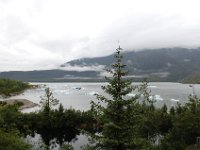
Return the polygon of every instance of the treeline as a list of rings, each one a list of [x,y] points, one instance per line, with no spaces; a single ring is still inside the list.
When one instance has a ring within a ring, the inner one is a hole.
[[[95,141],[98,145],[91,144],[85,146],[85,149],[96,149],[100,146],[100,149],[113,149],[117,147],[109,140],[113,140],[114,143],[117,137],[111,127],[104,129],[115,124],[108,124],[103,115],[101,119],[96,119],[93,111],[82,112],[74,109],[64,109],[61,104],[58,109],[49,109],[51,110],[44,109],[36,113],[21,113],[18,109],[18,105],[7,105],[2,103],[0,106],[0,149],[14,150],[17,149],[21,150],[36,149],[35,146],[39,149],[50,149],[54,147],[58,144],[64,149],[72,149],[72,146],[68,144],[80,134],[82,130],[87,131],[87,134],[96,139]],[[200,136],[200,99],[191,96],[189,102],[184,106],[178,105],[168,110],[165,104],[162,108],[156,108],[152,105],[149,105],[137,103],[131,108],[134,112],[129,112],[133,117],[126,119],[124,126],[128,133],[134,134],[132,138],[122,135],[127,134],[120,131],[119,134],[123,140],[121,141],[128,146],[123,149],[144,149],[167,150],[169,149],[174,150],[183,150],[190,146],[195,146],[197,137]],[[35,145],[26,144],[20,137],[33,136],[37,133],[41,136],[44,144],[39,144],[39,142]],[[97,132],[103,132],[107,131],[110,137],[106,142],[102,137],[97,139],[92,136]]]
[[[64,109],[61,103],[57,109],[52,109],[53,106],[58,104],[58,102],[53,96],[52,92],[47,88],[44,95],[41,100],[41,104],[42,108],[39,112],[23,113],[19,111],[20,103],[16,103],[13,105],[9,105],[4,102],[0,102],[0,150],[15,150],[44,149],[51,149],[57,146],[55,145],[60,145],[61,149],[72,149],[72,146],[67,143],[71,142],[74,138],[75,139],[78,134],[79,135],[81,130],[83,129],[88,132],[95,132],[95,130],[93,131],[93,125],[95,122],[92,116],[92,112],[90,111],[82,112],[78,110],[72,109]],[[42,145],[39,141],[35,145],[30,143],[25,140],[28,135],[33,137],[38,133],[42,139]]]
[[[25,83],[20,81],[14,80],[3,78],[4,79],[0,79],[0,95],[5,96],[3,97],[7,97],[9,96],[18,94],[22,92],[26,89],[33,87],[27,83]]]

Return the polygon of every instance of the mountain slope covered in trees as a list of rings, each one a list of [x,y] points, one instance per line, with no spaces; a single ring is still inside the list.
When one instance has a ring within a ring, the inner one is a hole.
[[[151,81],[181,81],[191,75],[196,74],[200,71],[200,48],[193,49],[181,48],[164,48],[160,49],[150,49],[139,51],[123,51],[123,60],[126,65],[127,63],[127,68],[129,71],[129,77],[135,78],[135,81],[139,81],[143,79],[143,78],[147,78]],[[105,70],[109,68],[109,67],[114,61],[113,55],[103,57],[85,58],[79,59],[67,62],[61,65],[59,69],[38,71],[26,71],[22,72],[22,71],[1,72],[0,77],[6,77],[26,81],[90,81],[103,80],[105,75]],[[69,67],[72,68],[79,68],[79,69],[71,71],[70,72]],[[87,69],[78,70],[81,68],[85,68]]]
[[[196,72],[200,72],[200,48],[195,49],[177,48],[164,48],[162,49],[152,49],[140,51],[134,52],[136,51],[125,51],[123,54],[124,59],[123,60],[126,65],[127,63],[128,71],[129,69],[129,74],[138,77],[144,77],[151,78],[153,81],[156,78],[162,81],[179,81],[188,76]],[[75,65],[84,66],[91,66],[95,64],[108,66],[113,63],[113,55],[110,55],[110,56],[94,58],[86,58],[78,60],[70,61],[63,65],[68,65],[77,66]]]

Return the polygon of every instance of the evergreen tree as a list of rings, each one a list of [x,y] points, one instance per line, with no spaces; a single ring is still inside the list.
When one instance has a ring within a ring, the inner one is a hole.
[[[101,149],[112,150],[121,150],[138,148],[142,147],[140,145],[143,141],[139,137],[137,130],[138,130],[137,123],[139,119],[138,111],[136,111],[138,103],[136,101],[138,97],[132,97],[128,99],[126,95],[133,91],[136,88],[132,84],[130,80],[128,80],[123,76],[126,76],[128,72],[124,70],[125,66],[122,62],[121,48],[120,47],[116,49],[115,62],[112,66],[112,70],[108,71],[112,74],[112,78],[105,77],[109,84],[106,86],[102,86],[102,89],[112,97],[109,99],[101,95],[96,94],[99,103],[92,102],[92,108],[94,113],[94,117],[101,123],[103,124],[103,130],[100,136],[95,136],[99,142],[96,146]],[[107,105],[105,107],[101,105],[101,101]]]
[[[16,130],[11,131],[7,132],[6,132],[1,129],[0,130],[0,150],[29,150],[33,149],[31,147],[31,145],[30,145],[24,141],[23,140],[19,135],[18,131]]]
[[[59,102],[59,100],[54,97],[52,91],[51,92],[50,88],[46,88],[45,91],[45,95],[41,97],[41,101],[40,102],[43,108],[43,110],[50,111],[52,107],[58,104]]]

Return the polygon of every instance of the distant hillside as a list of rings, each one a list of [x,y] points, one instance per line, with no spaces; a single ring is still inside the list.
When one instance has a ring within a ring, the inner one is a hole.
[[[181,80],[183,81],[180,82],[184,83],[189,84],[200,84],[200,72],[194,73],[196,72],[192,73],[192,74],[188,76]]]
[[[165,81],[178,81],[190,75],[194,73],[192,72],[196,72],[200,71],[200,48],[196,49],[176,48],[164,48],[162,49],[154,49],[139,51],[135,52],[135,51],[124,52],[123,55],[123,60],[126,65],[127,63],[127,69],[129,70],[129,74],[138,77],[145,77],[149,78],[154,81],[156,80]],[[62,65],[62,66],[69,65],[74,66],[78,65],[81,66],[104,65],[108,68],[114,61],[114,57],[115,56],[111,55],[110,56],[94,58],[85,58],[68,62]]]
[[[165,48],[161,49],[151,49],[140,51],[123,51],[123,60],[126,65],[127,63],[127,70],[129,70],[129,77],[134,79],[135,81],[139,81],[143,79],[143,78],[147,78],[151,81],[181,81],[189,76],[191,76],[195,73],[196,75],[200,70],[200,48],[195,49],[177,48]],[[110,55],[105,57],[87,58],[84,58],[67,62],[61,65],[60,69],[51,70],[35,71],[28,71],[24,72],[20,71],[4,72],[0,73],[0,77],[5,77],[27,81],[91,81],[102,80],[106,74],[105,73],[106,68],[110,68],[110,66],[114,61],[114,55]],[[80,68],[73,71],[69,71],[69,68]],[[78,69],[83,68],[80,70]]]
[[[56,70],[43,70],[39,71],[19,71],[1,72],[0,74],[0,78],[7,78],[20,80],[24,81],[39,82],[51,82],[68,81],[79,81],[80,79],[85,80],[92,79],[97,76],[98,73],[94,71],[86,71],[82,72],[74,71]]]

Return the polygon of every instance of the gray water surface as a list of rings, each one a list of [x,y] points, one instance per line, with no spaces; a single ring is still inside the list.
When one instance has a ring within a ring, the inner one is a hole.
[[[30,83],[32,84],[41,85],[39,88],[27,90],[24,93],[17,96],[11,97],[12,98],[21,99],[19,98],[24,98],[39,104],[39,102],[44,94],[45,87],[49,87],[52,91],[55,97],[62,103],[65,108],[69,108],[71,107],[75,109],[83,110],[87,110],[90,109],[90,103],[92,100],[95,101],[97,100],[95,96],[93,95],[96,93],[109,97],[101,88],[102,85],[106,85],[108,83],[103,82],[101,83]],[[196,84],[192,87],[188,84],[175,83],[169,82],[151,82],[148,87],[151,91],[152,98],[153,97],[156,101],[156,106],[162,106],[165,102],[169,107],[177,104],[177,102],[183,103],[183,104],[188,101],[188,97],[189,95],[195,93],[199,98],[200,89],[200,85]],[[40,108],[35,107],[37,108],[33,108],[24,110],[24,112],[28,112],[36,110]],[[127,96],[134,96],[136,92],[132,92]],[[137,85],[142,83],[133,83],[133,84]]]

